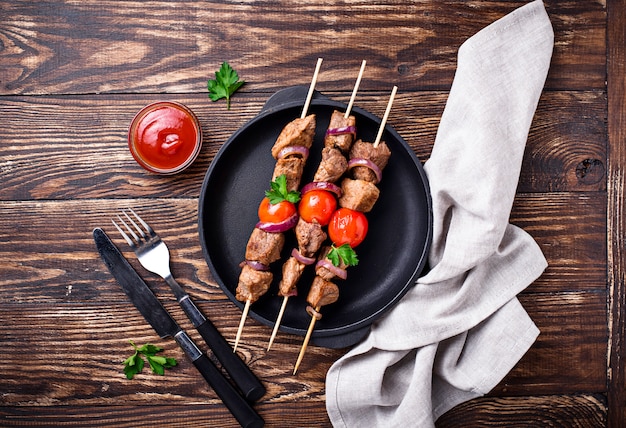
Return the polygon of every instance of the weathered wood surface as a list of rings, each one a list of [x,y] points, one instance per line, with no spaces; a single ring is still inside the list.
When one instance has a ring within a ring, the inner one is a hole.
[[[334,99],[347,101],[362,58],[369,62],[356,104],[381,116],[390,86],[400,86],[389,120],[424,162],[428,159],[455,70],[457,48],[468,37],[525,2],[512,1],[334,2],[311,1],[189,2],[16,1],[0,1],[0,277],[0,426],[134,426],[155,423],[167,426],[235,426],[235,421],[172,341],[161,341],[129,302],[97,256],[90,231],[98,225],[112,232],[107,219],[128,205],[142,210],[169,244],[174,274],[227,339],[234,337],[240,312],[219,289],[203,258],[197,234],[197,203],[204,174],[221,145],[241,126],[256,115],[272,92],[289,86],[308,83],[317,56],[325,58],[317,89]],[[511,221],[535,237],[550,266],[519,298],[542,332],[537,342],[503,381],[485,397],[461,405],[441,417],[437,427],[498,426],[618,427],[625,420],[623,355],[624,321],[623,231],[624,103],[624,0],[603,2],[545,1],[555,32],[555,49],[550,73],[531,129]],[[256,406],[270,426],[328,426],[323,378],[330,365],[346,351],[310,347],[297,377],[289,375],[302,338],[280,333],[271,352],[265,352],[269,328],[250,320],[241,345],[241,355],[268,386],[268,393]],[[186,103],[200,118],[205,142],[199,158],[189,170],[175,177],[158,177],[145,173],[130,157],[126,144],[127,127],[134,114],[146,103],[164,98]],[[144,374],[131,381],[125,379],[120,365],[131,350],[128,341],[157,342],[182,362],[173,374],[160,377]],[[223,61],[229,61],[248,83],[233,98],[231,111],[207,99],[206,82]],[[199,339],[161,280],[147,274],[146,279],[193,338]]]
[[[610,93],[608,104],[609,122],[608,120],[609,162],[607,185],[607,230],[609,309],[610,318],[608,360],[609,364],[608,389],[609,420],[614,428],[626,421],[626,390],[624,386],[626,382],[626,324],[625,311],[626,293],[624,239],[626,231],[626,218],[624,214],[624,197],[626,190],[624,171],[626,164],[626,50],[623,42],[626,31],[626,1],[608,1],[609,18],[607,29],[608,38],[607,76]]]
[[[283,87],[308,81],[317,57],[323,57],[327,65],[320,75],[320,90],[351,88],[362,58],[368,59],[367,77],[362,84],[363,91],[386,88],[396,83],[403,92],[434,88],[448,89],[454,74],[458,47],[468,37],[526,2],[520,1],[393,1],[372,3],[368,1],[330,2],[311,0],[300,1],[152,2],[124,2],[91,0],[76,2],[51,1],[42,3],[20,0],[3,3],[3,77],[0,83],[1,93],[14,94],[173,93],[194,93],[204,91],[206,78],[224,60],[229,61],[250,83],[244,91],[272,92]],[[545,2],[557,35],[557,47],[548,85],[549,89],[604,89],[606,69],[606,1],[570,1]]]

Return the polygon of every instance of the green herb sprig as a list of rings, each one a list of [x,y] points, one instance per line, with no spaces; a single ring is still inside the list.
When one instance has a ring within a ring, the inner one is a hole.
[[[227,101],[227,109],[230,110],[230,96],[236,91],[246,82],[239,79],[239,75],[227,62],[223,62],[219,70],[215,74],[215,79],[208,80],[207,86],[209,91],[209,98],[214,102],[225,97]]]
[[[287,189],[287,182],[286,175],[282,174],[270,183],[270,190],[265,190],[265,195],[269,200],[271,204],[277,204],[283,201],[287,201],[293,203],[297,203],[300,199],[300,192],[295,190],[289,191]]]
[[[131,379],[137,374],[141,372],[145,364],[143,357],[145,357],[154,374],[163,375],[166,368],[171,368],[177,365],[176,359],[162,356],[157,356],[156,354],[163,350],[162,348],[148,343],[138,348],[131,340],[130,342],[135,350],[134,354],[124,361],[124,372],[128,380]]]
[[[344,244],[339,247],[332,246],[327,256],[327,257],[331,262],[334,266],[339,266],[341,262],[348,266],[356,266],[359,262],[356,252],[348,244]]]

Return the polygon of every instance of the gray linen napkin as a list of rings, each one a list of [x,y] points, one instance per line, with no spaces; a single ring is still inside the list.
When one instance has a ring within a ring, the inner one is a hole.
[[[537,0],[519,8],[485,28],[462,44],[458,53],[457,71],[439,127],[431,157],[424,166],[431,186],[434,216],[433,242],[429,257],[430,269],[390,312],[373,325],[370,334],[329,369],[326,381],[326,406],[331,421],[335,427],[431,427],[439,416],[459,403],[486,394],[510,371],[537,338],[539,331],[515,296],[545,271],[547,263],[540,249],[529,234],[508,222],[516,190],[527,136],[548,71],[553,47],[553,29],[542,2]]]

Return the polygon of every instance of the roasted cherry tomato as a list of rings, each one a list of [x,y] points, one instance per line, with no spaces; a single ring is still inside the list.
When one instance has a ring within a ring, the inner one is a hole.
[[[266,223],[279,223],[286,220],[295,214],[297,210],[293,203],[286,201],[282,201],[276,204],[272,204],[269,202],[269,198],[265,197],[261,202],[258,209],[259,221]]]
[[[306,192],[301,198],[298,209],[300,217],[308,223],[312,223],[314,220],[322,226],[326,226],[330,221],[332,214],[336,211],[337,203],[334,194],[325,190],[316,189]]]
[[[333,243],[338,247],[346,243],[353,248],[359,245],[364,239],[368,230],[368,222],[366,216],[361,212],[345,208],[339,208],[332,216],[328,228],[329,236]]]

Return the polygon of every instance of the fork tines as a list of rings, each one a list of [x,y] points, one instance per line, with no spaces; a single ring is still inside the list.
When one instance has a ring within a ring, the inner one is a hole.
[[[122,213],[126,218],[129,223],[133,226],[137,233],[133,229],[120,215],[116,215],[118,219],[124,226],[128,232],[128,234],[113,220],[111,220],[113,224],[130,246],[135,249],[142,239],[146,241],[155,235],[154,231],[132,208],[128,208],[135,218],[143,227],[143,229],[130,217],[126,211],[122,211]],[[132,235],[132,240],[129,235]],[[146,235],[147,232],[150,236]]]

